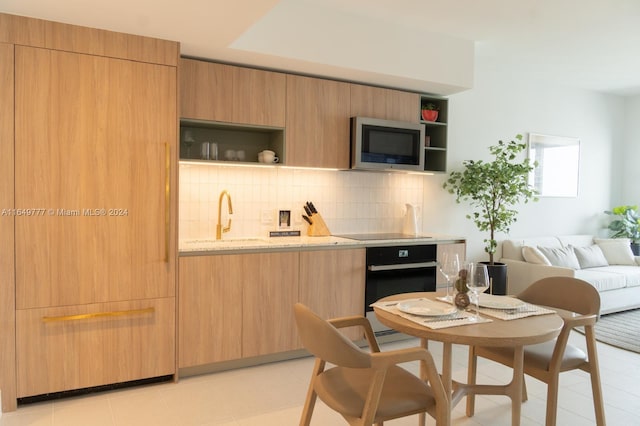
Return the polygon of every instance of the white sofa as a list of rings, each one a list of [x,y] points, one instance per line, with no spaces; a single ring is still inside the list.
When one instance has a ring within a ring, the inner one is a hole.
[[[502,242],[502,257],[500,261],[507,264],[508,281],[507,294],[517,294],[534,282],[542,278],[552,276],[570,276],[585,280],[598,289],[601,297],[601,315],[640,307],[640,257],[634,257],[627,239],[600,239],[591,235],[569,235],[565,236],[556,236],[510,239]]]

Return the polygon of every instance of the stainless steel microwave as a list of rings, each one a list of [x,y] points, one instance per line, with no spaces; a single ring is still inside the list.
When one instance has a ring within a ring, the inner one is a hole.
[[[352,117],[351,122],[351,168],[363,170],[388,170],[411,171],[424,171],[424,154],[425,128],[423,124],[387,120],[363,117]]]

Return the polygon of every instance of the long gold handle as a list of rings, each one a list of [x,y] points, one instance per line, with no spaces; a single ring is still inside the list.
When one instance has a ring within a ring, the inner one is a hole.
[[[169,263],[169,254],[170,232],[170,222],[171,207],[170,203],[171,199],[170,187],[171,181],[171,160],[170,145],[169,143],[165,143],[165,214],[165,263]]]
[[[151,307],[149,308],[139,309],[133,310],[117,311],[101,312],[85,314],[80,314],[63,316],[51,317],[43,317],[42,320],[44,322],[52,322],[75,321],[87,319],[107,317],[111,317],[126,316],[146,314],[155,312],[155,308]]]

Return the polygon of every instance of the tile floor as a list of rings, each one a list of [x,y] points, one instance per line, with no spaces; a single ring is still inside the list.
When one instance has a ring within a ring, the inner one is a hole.
[[[61,400],[20,406],[17,411],[3,414],[0,418],[0,426],[123,426],[127,425],[182,426],[194,425],[207,426],[276,426],[297,425],[312,365],[311,357],[294,360],[206,375],[183,378],[178,384],[166,383]],[[640,355],[598,343],[607,423],[611,426],[640,424]],[[562,374],[559,401],[558,425],[584,426],[595,425],[588,374],[579,371]],[[464,414],[464,399],[454,410],[452,425],[497,426],[510,425],[510,402],[505,396],[478,397],[475,417],[467,418]],[[546,386],[534,379],[527,378],[529,401],[523,405],[522,426],[543,425]],[[510,370],[485,360],[478,368],[483,380],[489,383],[504,380],[510,376]],[[344,421],[319,402],[312,420],[314,426],[345,425]],[[454,346],[454,378],[461,380],[465,377],[467,347]],[[416,345],[417,339],[384,344],[383,350]],[[416,425],[416,416],[385,423],[391,426]],[[441,364],[441,344],[431,343],[430,348],[437,362]],[[582,336],[576,333],[570,339],[574,344],[583,345]],[[417,365],[407,364],[407,368],[417,371]],[[426,423],[433,426],[434,422],[430,417]]]

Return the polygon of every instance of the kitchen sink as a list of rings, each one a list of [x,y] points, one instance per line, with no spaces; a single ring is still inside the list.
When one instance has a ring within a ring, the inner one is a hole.
[[[221,246],[239,247],[244,246],[262,246],[270,244],[267,240],[259,238],[230,238],[224,239],[219,240],[213,239],[207,239],[185,240],[180,245],[187,249],[196,249],[211,248]]]

